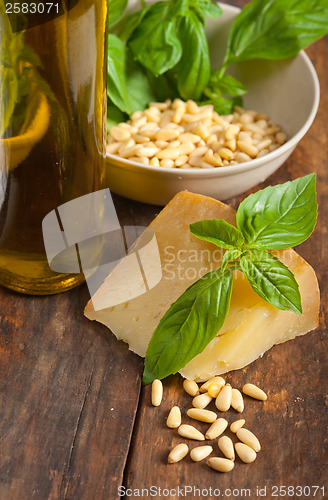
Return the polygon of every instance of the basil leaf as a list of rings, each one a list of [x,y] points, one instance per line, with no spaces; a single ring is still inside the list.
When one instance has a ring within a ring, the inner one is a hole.
[[[210,18],[216,18],[221,16],[222,14],[222,10],[218,4],[211,0],[190,0],[189,3],[190,8],[192,8],[197,14],[201,19]]]
[[[137,110],[142,110],[146,108],[148,103],[155,100],[155,96],[151,89],[149,81],[140,64],[133,60],[132,53],[116,35],[108,34],[108,55],[107,68],[108,72],[107,87],[107,95],[111,102],[122,112],[130,114]]]
[[[128,115],[122,112],[115,106],[111,100],[107,98],[107,132],[111,126],[115,126],[119,123],[126,121],[128,119]]]
[[[141,21],[133,32],[129,40],[129,44],[136,59],[145,67],[156,76],[160,75],[167,71],[178,63],[182,54],[182,49],[180,41],[177,35],[177,17],[179,13],[179,8],[181,5],[181,14],[184,9],[183,0],[179,0],[175,2],[160,1],[151,5]]]
[[[274,186],[270,186],[247,197],[239,206],[236,217],[237,221],[237,226],[242,232],[246,241],[249,246],[260,246],[269,249],[283,249],[300,244],[308,238],[314,229],[317,216],[317,207],[315,186],[316,174],[311,174],[289,182]]]
[[[230,262],[234,260],[239,258],[242,252],[238,249],[234,249],[236,250],[227,250],[224,255],[222,261],[221,266],[222,270],[224,270],[228,264]]]
[[[192,234],[198,238],[212,243],[221,248],[230,249],[240,248],[244,243],[243,235],[241,231],[228,223],[224,220],[213,219],[211,220],[205,220],[190,224],[190,230]]]
[[[178,29],[178,33],[182,48],[183,55],[178,66],[178,89],[181,97],[185,100],[192,99],[194,100],[199,98],[204,88],[207,84],[209,79],[211,70],[210,63],[209,49],[204,27],[202,23],[194,12],[190,11],[188,15],[182,18],[179,23]]]
[[[253,251],[252,253],[248,252],[247,255],[241,257],[240,262],[240,266],[246,275],[250,284],[257,294],[266,301],[275,307],[282,310],[288,310],[300,314],[302,313],[301,298],[298,285],[293,274],[277,257],[266,251]]]
[[[122,17],[124,13],[128,3],[128,0],[108,0],[108,12],[107,16],[108,22],[108,27],[110,27],[117,23]]]
[[[123,112],[130,114],[130,107],[128,91],[127,90],[125,69],[126,65],[126,48],[123,42],[116,36],[112,34],[108,34],[108,47],[107,70],[108,75],[107,80],[107,94],[111,101]]]
[[[253,0],[245,6],[235,19],[229,33],[226,56],[224,60],[224,64],[258,58],[269,59],[282,59],[294,56],[301,50],[328,33],[328,0],[265,0]]]
[[[153,334],[148,347],[145,360],[145,366],[142,383],[147,384],[157,378],[162,379],[167,376],[175,373],[182,368],[192,359],[203,350],[215,336],[224,323],[230,304],[232,285],[232,270],[226,269],[223,273],[220,269],[207,274],[191,286],[174,302],[161,320]]]
[[[153,91],[149,81],[141,65],[133,59],[132,51],[127,47],[126,56],[126,84],[128,95],[130,113],[146,109],[149,103],[156,101],[156,97]]]
[[[217,70],[213,70],[211,76],[208,86],[211,92],[216,92],[217,94],[222,93],[226,95],[231,95],[239,96],[245,94],[247,91],[243,84],[230,75],[226,74],[220,75],[220,72]]]

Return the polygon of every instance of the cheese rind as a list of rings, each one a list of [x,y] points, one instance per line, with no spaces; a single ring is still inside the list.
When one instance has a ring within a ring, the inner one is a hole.
[[[107,307],[106,300],[109,291],[115,288],[118,282],[122,283],[122,277],[126,271],[126,263],[119,264],[85,307],[85,314],[89,319],[99,321],[109,327],[116,336],[129,344],[129,348],[141,356],[145,356],[149,341],[159,321],[171,305],[190,285],[207,272],[220,267],[224,251],[210,243],[198,239],[190,233],[189,225],[200,220],[217,218],[226,220],[229,224],[235,224],[235,211],[228,206],[211,198],[182,191],[175,196],[150,225],[156,236],[162,267],[162,278],[157,285],[139,296],[113,307]],[[235,270],[230,310],[223,326],[215,337],[202,352],[189,362],[180,372],[184,377],[200,381],[246,366],[274,345],[307,333],[318,325],[319,299],[318,283],[313,269],[294,250],[289,249],[275,253],[293,272],[300,288],[302,302],[303,314],[299,315],[293,312],[278,310],[260,298],[251,287],[243,274]],[[97,311],[93,306],[93,300],[97,305]]]

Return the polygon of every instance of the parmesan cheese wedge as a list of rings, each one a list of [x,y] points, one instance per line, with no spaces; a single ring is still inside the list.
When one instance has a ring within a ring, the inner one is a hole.
[[[189,224],[200,220],[217,218],[226,220],[229,224],[235,224],[235,211],[227,205],[208,197],[187,192],[179,192],[154,220],[150,225],[156,236],[162,268],[162,278],[158,283],[143,294],[109,308],[106,299],[119,284],[121,290],[126,276],[128,259],[124,259],[110,274],[85,308],[85,317],[105,324],[120,339],[128,343],[131,350],[144,357],[152,334],[161,318],[171,305],[190,285],[207,272],[220,266],[224,250],[194,237],[189,230]],[[231,305],[225,323],[216,336],[203,351],[187,364],[180,372],[186,378],[202,381],[214,376],[244,367],[255,360],[274,345],[281,343],[307,333],[318,326],[319,300],[319,288],[314,270],[294,250],[289,249],[274,253],[293,271],[300,288],[302,302],[303,314],[299,315],[293,312],[278,310],[263,300],[255,293],[242,273],[235,270]],[[145,272],[153,267],[156,273],[154,263],[158,257],[154,253],[154,262],[148,251],[147,260],[141,261]],[[95,310],[93,303],[98,304]]]

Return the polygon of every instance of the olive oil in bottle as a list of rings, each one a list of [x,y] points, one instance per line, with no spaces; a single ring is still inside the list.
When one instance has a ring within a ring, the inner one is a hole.
[[[0,32],[1,80],[3,91],[0,106],[0,123],[1,129],[0,150],[0,284],[20,292],[32,294],[51,294],[69,289],[85,280],[82,273],[59,273],[50,269],[45,251],[42,229],[42,222],[46,215],[70,201],[103,188],[105,176],[105,132],[106,100],[105,35],[107,2],[103,0],[76,0],[70,8],[63,5],[64,13],[46,22],[14,33],[2,6],[0,12]],[[34,13],[26,13],[27,21]]]

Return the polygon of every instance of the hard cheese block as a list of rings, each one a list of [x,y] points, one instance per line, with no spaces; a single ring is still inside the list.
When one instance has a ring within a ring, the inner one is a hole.
[[[108,326],[115,335],[129,344],[129,348],[141,356],[145,356],[149,341],[159,321],[170,306],[190,285],[207,272],[220,266],[224,250],[194,237],[189,230],[189,224],[200,220],[218,218],[235,225],[235,211],[228,206],[211,198],[182,191],[176,195],[149,226],[155,232],[162,266],[162,278],[156,285],[137,297],[123,302],[124,298],[120,297],[121,304],[109,307],[106,299],[120,283],[120,289],[124,288],[124,278],[127,274],[127,260],[117,266],[86,306],[85,314],[89,319],[98,321]],[[231,306],[224,325],[205,349],[185,366],[180,372],[184,377],[201,381],[213,376],[244,367],[256,359],[275,344],[281,343],[306,333],[318,326],[319,296],[318,283],[313,269],[294,250],[289,249],[276,253],[295,275],[301,291],[303,314],[299,315],[292,312],[278,310],[263,300],[255,293],[242,273],[236,270],[234,278]],[[158,275],[158,268],[154,264],[157,258],[154,253],[154,261],[148,251],[147,260],[138,259],[145,270],[152,267]],[[145,273],[140,273],[136,280],[142,280]],[[135,287],[140,289],[140,284],[136,282]],[[96,311],[93,304],[97,304]]]

